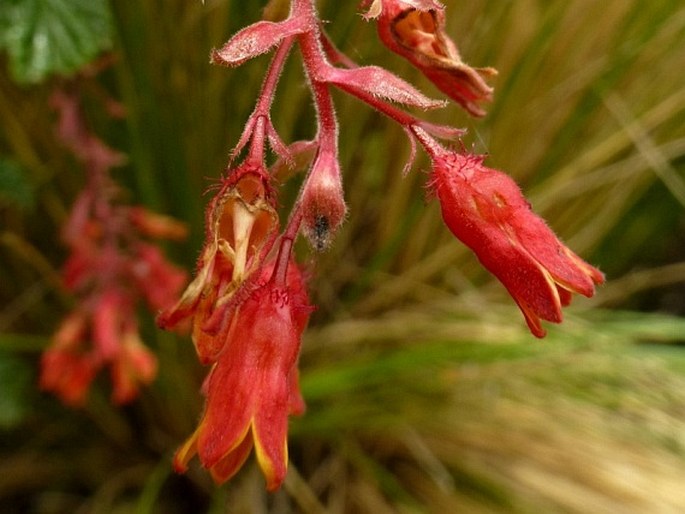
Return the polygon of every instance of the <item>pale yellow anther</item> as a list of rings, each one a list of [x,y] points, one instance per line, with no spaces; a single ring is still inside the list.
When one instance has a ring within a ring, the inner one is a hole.
[[[234,244],[235,257],[233,275],[233,281],[241,281],[244,275],[246,266],[247,254],[249,247],[250,237],[255,220],[255,216],[242,201],[237,201],[233,203],[233,222]]]

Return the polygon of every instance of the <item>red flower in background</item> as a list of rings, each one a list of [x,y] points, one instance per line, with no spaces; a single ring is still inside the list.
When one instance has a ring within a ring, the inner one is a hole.
[[[41,370],[39,385],[41,389],[54,392],[65,404],[76,407],[83,404],[89,387],[97,372],[98,368],[95,356],[86,349],[85,338],[88,323],[86,314],[77,309],[66,317],[53,337],[52,345],[43,354],[41,360]]]
[[[71,252],[62,271],[64,286],[74,297],[76,305],[55,333],[51,346],[45,350],[41,363],[40,388],[57,394],[67,405],[80,406],[85,402],[90,384],[100,370],[109,366],[113,385],[112,401],[118,404],[130,402],[137,396],[140,385],[149,384],[155,377],[157,367],[156,358],[142,343],[138,334],[136,308],[140,300],[145,300],[149,308],[155,311],[173,304],[186,280],[186,273],[168,262],[157,247],[145,241],[144,237],[179,239],[185,237],[186,225],[167,217],[152,213],[142,207],[132,207],[118,202],[118,189],[109,176],[109,169],[123,161],[123,157],[90,132],[83,119],[78,95],[58,90],[51,101],[59,112],[58,133],[61,140],[83,164],[87,173],[86,186],[74,203],[70,216],[63,228],[62,239]]]
[[[440,202],[443,219],[454,235],[475,252],[481,263],[503,283],[522,311],[532,333],[539,338],[546,334],[539,321],[562,322],[561,308],[571,302],[573,292],[592,297],[595,285],[604,283],[604,276],[600,271],[585,262],[562,243],[542,219],[534,213],[513,179],[504,173],[483,166],[483,156],[445,151],[433,154],[432,187]]]
[[[111,366],[113,387],[112,400],[118,404],[131,402],[137,395],[140,384],[150,384],[156,374],[156,357],[140,342],[136,317],[136,305],[144,298],[150,309],[155,310],[173,303],[186,280],[186,273],[167,262],[157,248],[148,243],[133,242],[128,249],[116,245],[112,246],[100,237],[99,228],[74,239],[71,255],[65,264],[63,274],[64,286],[74,294],[77,303],[72,313],[65,318],[42,359],[40,385],[43,390],[55,392],[67,405],[78,406],[84,403],[90,383],[97,373],[105,366]],[[98,224],[89,218],[84,227],[94,227]],[[73,230],[73,224],[67,224]]]
[[[184,472],[190,459],[197,453],[202,465],[208,469],[216,482],[221,483],[231,478],[245,462],[253,446],[260,466],[267,480],[267,489],[276,490],[285,478],[287,467],[287,426],[289,414],[300,414],[304,409],[297,379],[297,364],[301,336],[311,311],[301,274],[295,263],[290,261],[285,286],[279,286],[272,266],[265,267],[262,274],[264,278],[273,275],[267,282],[263,282],[235,307],[234,315],[216,362],[206,380],[204,390],[207,400],[204,414],[198,428],[177,452],[174,461],[175,470]]]

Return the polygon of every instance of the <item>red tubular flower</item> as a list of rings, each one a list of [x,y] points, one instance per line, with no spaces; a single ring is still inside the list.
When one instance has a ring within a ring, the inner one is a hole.
[[[205,244],[198,262],[196,275],[176,304],[159,315],[157,321],[159,326],[166,329],[173,328],[184,320],[192,318],[192,336],[200,361],[206,364],[214,361],[223,344],[223,339],[215,337],[219,321],[223,321],[231,299],[244,280],[260,267],[263,258],[262,251],[268,243],[273,241],[278,224],[278,219],[266,169],[246,162],[232,171],[222,183],[218,192],[206,209],[206,231]]]
[[[297,364],[301,335],[311,311],[300,272],[295,263],[290,262],[286,286],[279,286],[273,278],[256,289],[236,308],[236,315],[222,350],[205,383],[206,408],[198,428],[177,452],[174,461],[174,467],[179,472],[184,472],[190,459],[197,453],[203,466],[209,469],[215,481],[221,483],[231,478],[244,463],[254,445],[257,459],[267,480],[267,489],[276,490],[285,478],[287,467],[287,431],[288,415],[302,412],[304,408],[297,382]],[[271,275],[273,266],[264,269],[263,276]]]
[[[541,218],[534,213],[513,179],[506,174],[483,166],[483,156],[461,154],[445,151],[433,155],[432,187],[440,201],[443,219],[454,235],[475,252],[481,263],[503,283],[520,308],[532,333],[539,338],[546,334],[539,321],[562,322],[562,306],[569,305],[573,292],[592,297],[595,284],[602,284],[605,278],[600,271],[585,262],[563,244]]]
[[[377,18],[377,26],[380,39],[389,49],[405,58],[415,66],[443,92],[458,103],[473,116],[483,116],[486,112],[477,104],[491,101],[493,90],[484,80],[498,74],[494,68],[473,68],[463,62],[456,46],[445,31],[445,17],[444,6],[435,0],[375,0],[367,14],[367,18]]]

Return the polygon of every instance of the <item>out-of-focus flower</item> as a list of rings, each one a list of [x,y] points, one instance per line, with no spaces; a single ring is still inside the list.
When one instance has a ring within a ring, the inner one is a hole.
[[[89,293],[65,319],[54,336],[50,347],[44,352],[41,363],[40,388],[55,393],[65,404],[76,407],[83,405],[90,385],[96,374],[105,367],[110,366],[113,386],[112,401],[118,405],[133,401],[137,396],[141,385],[148,385],[156,377],[157,363],[155,355],[145,347],[139,337],[134,308],[137,295],[123,288],[109,287],[103,290]]]
[[[186,225],[171,217],[153,212],[140,206],[133,206],[128,209],[129,220],[139,231],[142,235],[157,239],[168,239],[178,241],[184,240],[187,236],[188,230]]]
[[[285,478],[287,467],[287,424],[289,415],[301,413],[304,409],[297,379],[297,364],[301,336],[311,311],[300,271],[294,262],[290,262],[285,286],[279,286],[274,277],[260,283],[236,308],[232,325],[226,336],[226,340],[205,383],[206,405],[204,414],[196,431],[177,451],[174,461],[175,470],[184,472],[190,459],[197,454],[202,465],[208,469],[216,482],[221,483],[231,478],[245,462],[253,446],[260,466],[266,478],[268,490],[276,490]],[[267,266],[262,273],[262,277],[270,277],[274,266]]]
[[[98,366],[93,355],[86,351],[85,338],[87,327],[87,319],[84,313],[77,310],[68,315],[62,322],[54,336],[52,346],[43,353],[41,360],[41,370],[39,385],[42,390],[54,392],[66,405],[76,407],[83,405],[89,387],[97,372]]]
[[[129,403],[137,397],[140,384],[147,385],[153,381],[157,373],[157,360],[155,356],[141,341],[136,326],[122,332],[119,351],[113,360],[111,366],[111,375],[113,386],[112,401],[117,404]]]
[[[157,247],[145,241],[145,237],[177,239],[185,237],[185,225],[170,218],[153,213],[141,207],[124,205],[118,202],[119,190],[108,174],[110,168],[121,163],[123,157],[90,132],[81,111],[80,98],[72,92],[59,91],[52,96],[52,104],[59,112],[58,133],[61,140],[84,165],[87,173],[86,186],[74,203],[70,216],[63,228],[62,239],[71,252],[62,270],[63,285],[74,297],[76,305],[55,334],[41,361],[40,388],[57,394],[67,405],[80,406],[85,402],[89,386],[97,373],[105,367],[111,367],[113,385],[112,400],[118,404],[130,402],[137,396],[140,386],[149,384],[156,375],[156,358],[139,339],[135,310],[141,299],[154,311],[173,304],[186,280],[185,272],[169,263]]]
[[[458,48],[445,31],[445,7],[435,0],[374,0],[367,14],[367,18],[376,18],[379,36],[381,40],[389,49],[405,58],[415,66],[443,92],[458,103],[473,116],[485,116],[485,111],[480,107],[479,103],[492,101],[493,89],[485,81],[498,73],[494,68],[473,68],[462,61]]]
[[[157,320],[159,327],[167,329],[175,327],[184,320],[192,318],[192,336],[200,361],[206,364],[214,361],[223,344],[222,338],[215,337],[220,326],[226,327],[230,313],[232,298],[239,286],[261,266],[264,255],[262,250],[275,239],[278,221],[267,172],[263,167],[245,163],[231,171],[223,181],[219,190],[207,207],[205,220],[206,228],[205,244],[198,261],[196,275],[176,304],[159,315]]]
[[[187,277],[186,273],[170,263],[165,257],[159,247],[148,243],[140,242],[134,245],[130,269],[133,280],[149,306],[155,311],[167,308],[177,300],[177,294],[186,283]]]
[[[558,323],[562,321],[562,307],[569,304],[574,292],[591,298],[596,284],[604,283],[604,276],[600,271],[585,262],[562,243],[542,219],[534,213],[513,179],[504,173],[483,166],[483,156],[463,154],[446,150],[433,156],[432,187],[440,202],[443,219],[454,235],[475,252],[481,263],[503,283],[522,311],[532,333],[539,338],[545,335],[540,320]]]

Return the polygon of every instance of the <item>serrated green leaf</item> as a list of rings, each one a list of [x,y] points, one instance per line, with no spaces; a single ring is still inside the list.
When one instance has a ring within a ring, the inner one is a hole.
[[[21,167],[13,161],[0,158],[0,205],[4,203],[11,203],[23,209],[30,209],[34,203],[33,189]]]
[[[111,14],[107,0],[1,0],[0,5],[0,46],[6,48],[10,58],[10,67],[15,80],[25,83],[39,82],[53,73],[70,74],[78,70],[111,45]]]

